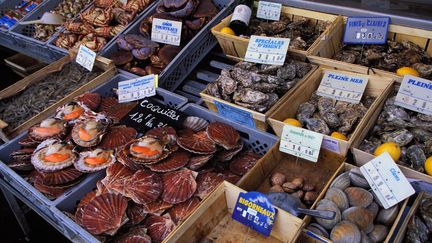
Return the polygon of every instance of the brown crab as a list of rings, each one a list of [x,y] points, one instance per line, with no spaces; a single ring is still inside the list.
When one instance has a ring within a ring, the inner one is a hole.
[[[99,8],[95,6],[92,6],[84,12],[80,14],[81,19],[86,22],[92,25],[97,26],[108,26],[110,21],[113,19],[114,15],[112,11],[112,8]]]
[[[77,48],[81,45],[83,45],[92,50],[96,52],[99,52],[107,43],[107,39],[105,38],[96,36],[94,33],[90,33],[82,38],[81,41],[75,43],[75,47]]]
[[[78,35],[70,33],[60,33],[58,37],[55,41],[54,43],[57,47],[61,48],[68,49],[72,48],[78,40]]]
[[[92,25],[89,24],[84,22],[75,22],[69,21],[64,24],[65,28],[68,32],[80,35],[85,35],[96,32]]]

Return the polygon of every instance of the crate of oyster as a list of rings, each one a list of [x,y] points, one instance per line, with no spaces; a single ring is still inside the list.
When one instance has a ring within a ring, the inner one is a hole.
[[[255,35],[272,37],[287,38],[291,38],[289,50],[292,54],[305,60],[307,56],[316,53],[316,47],[319,42],[328,38],[329,33],[335,28],[343,24],[343,20],[340,16],[324,13],[296,8],[283,6],[281,12],[280,21],[275,21],[256,18],[256,8],[254,8],[246,36],[239,36],[222,33],[221,29],[229,25],[232,15],[225,18],[211,30],[213,34],[217,39],[225,54],[229,56],[244,58],[249,42],[250,35]]]
[[[210,51],[217,43],[214,37],[210,32],[210,28],[226,16],[232,10],[233,6],[229,0],[202,0],[198,1],[188,0],[180,0],[183,2],[171,2],[166,0],[159,2],[145,15],[124,32],[121,36],[104,51],[102,55],[113,60],[119,68],[141,76],[149,74],[159,74],[159,80],[160,86],[169,90],[174,91],[190,73]],[[151,41],[151,31],[153,18],[157,18],[182,22],[182,29],[180,45],[178,46],[158,43]]]
[[[362,45],[342,44],[344,34],[345,24],[342,24],[331,30],[327,38],[319,42],[316,48],[316,53],[308,56],[308,58],[312,63],[334,67],[343,70],[351,71],[366,74],[372,74],[383,76],[387,76],[398,77],[395,72],[401,68],[400,75],[417,73],[417,75],[427,79],[432,79],[432,47],[429,43],[432,38],[430,30],[419,29],[391,24],[389,26],[388,39],[386,44],[378,45]]]
[[[61,202],[65,197],[94,180],[104,176],[103,169],[114,162],[114,150],[137,136],[137,130],[116,123],[135,106],[137,102],[120,103],[113,97],[118,86],[118,82],[136,78],[138,76],[121,73],[113,77],[110,81],[100,85],[94,89],[94,93],[85,93],[58,108],[56,112],[46,113],[42,122],[33,126],[27,131],[0,147],[0,171],[3,179],[13,188],[19,191],[32,205],[38,213],[47,216],[52,222],[57,222],[55,216],[48,208]],[[179,108],[187,103],[188,99],[159,88],[154,99],[168,107]],[[58,225],[62,230],[66,227]]]
[[[342,71],[334,71],[338,73],[349,75],[361,76],[369,80],[360,103],[354,104],[317,95],[316,92],[326,71],[332,71],[332,69],[320,67],[297,89],[278,106],[269,116],[268,122],[278,136],[282,135],[284,125],[291,124],[294,120],[296,125],[312,131],[320,133],[324,135],[324,143],[332,146],[324,146],[337,154],[346,155],[355,138],[360,135],[366,125],[370,120],[382,98],[381,94],[390,88],[390,86],[393,82],[393,78],[385,78],[369,75],[363,75]]]
[[[131,237],[141,237],[158,243],[169,238],[170,233],[186,219],[225,179],[240,186],[246,183],[250,177],[248,172],[257,162],[277,141],[277,137],[230,122],[216,114],[194,104],[189,104],[179,109],[189,117],[177,130],[172,127],[157,128],[147,131],[145,135],[131,141],[116,153],[117,162],[106,169],[106,174],[95,178],[89,183],[70,193],[50,209],[55,216],[54,220],[75,234],[66,236],[72,240],[85,238],[85,242],[95,242],[110,239],[118,240]],[[164,153],[147,158],[136,153],[137,149],[145,151],[146,146],[156,146],[149,150],[154,152],[163,140]],[[109,214],[109,220],[102,219]]]
[[[325,220],[313,217],[308,217],[303,236],[302,241],[307,243],[318,242],[392,242],[392,237],[396,231],[398,224],[403,220],[403,216],[408,200],[408,198],[392,207],[384,209],[376,199],[369,185],[358,167],[352,165],[347,163],[343,163],[332,178],[327,184],[314,205],[313,209],[334,211],[336,215],[335,219],[331,220]]]
[[[301,86],[306,83],[313,71],[317,69],[317,66],[301,61],[294,60],[288,56],[287,60],[283,66],[267,65],[257,64],[241,61],[229,68],[223,69],[219,77],[213,82],[209,84],[200,94],[207,107],[211,110],[222,114],[227,118],[254,128],[261,130],[266,131],[268,127],[267,119],[276,108],[296,90]]]
[[[380,154],[380,151],[388,151],[392,156],[393,160],[400,166],[403,173],[408,177],[423,180],[432,183],[432,173],[428,166],[432,164],[426,164],[427,159],[431,160],[432,152],[432,117],[400,107],[394,104],[395,98],[400,86],[397,82],[389,89],[383,93],[383,97],[376,109],[373,116],[370,117],[368,122],[352,143],[352,151],[356,164],[360,166],[374,158],[375,154]]]
[[[81,12],[79,16],[65,23],[63,29],[48,41],[48,47],[56,53],[55,55],[60,55],[73,48],[77,48],[81,44],[98,53],[102,51],[112,43],[114,42],[118,35],[128,28],[132,24],[149,10],[157,2],[153,0],[128,0],[126,5],[119,0],[97,0],[87,8]]]

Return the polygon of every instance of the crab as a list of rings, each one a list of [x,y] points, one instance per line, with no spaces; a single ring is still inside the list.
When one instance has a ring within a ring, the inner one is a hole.
[[[96,52],[99,52],[107,43],[107,39],[103,37],[96,36],[95,33],[90,33],[82,38],[80,41],[76,42],[74,47],[78,48],[81,45],[83,45],[92,50]]]
[[[127,12],[127,11],[121,8],[113,8],[113,10],[112,11],[114,16],[113,19],[120,24],[125,26],[129,24],[136,16],[136,14],[134,13]]]
[[[80,15],[81,19],[86,22],[92,25],[97,26],[103,27],[104,26],[108,26],[110,21],[113,19],[114,15],[112,11],[112,8],[101,8],[94,6],[93,6],[88,9],[82,13]]]
[[[78,40],[78,35],[70,33],[60,33],[58,37],[55,41],[54,43],[57,47],[61,48],[68,49],[72,48]]]
[[[84,22],[75,22],[69,21],[64,24],[65,29],[70,33],[81,35],[85,35],[96,32],[92,25],[89,24]]]

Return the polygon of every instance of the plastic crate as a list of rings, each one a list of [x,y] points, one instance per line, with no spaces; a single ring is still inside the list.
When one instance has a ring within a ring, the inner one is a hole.
[[[10,10],[14,9],[17,5],[21,3],[22,0],[5,0],[1,2],[0,3],[0,16],[1,16],[9,10]],[[44,2],[40,4],[29,12],[26,16],[23,17],[23,19],[31,14],[42,5],[45,4],[43,3],[50,0],[44,0]],[[16,25],[16,24],[9,29],[0,28],[0,32],[7,32]]]
[[[189,74],[213,48],[217,43],[217,41],[210,31],[211,28],[231,13],[234,7],[233,1],[229,0],[213,0],[213,2],[220,10],[218,14],[205,26],[198,33],[165,68],[159,75],[159,81],[160,87],[172,91],[176,89]],[[142,20],[156,12],[156,5],[151,8],[146,15],[141,18],[133,25],[124,32],[124,34],[128,34],[139,33],[139,27]],[[113,42],[110,46],[105,49],[101,54],[105,57],[109,57],[118,50],[117,43]]]

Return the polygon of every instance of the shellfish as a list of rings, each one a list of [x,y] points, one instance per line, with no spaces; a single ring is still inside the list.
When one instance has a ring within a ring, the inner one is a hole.
[[[245,174],[255,165],[259,158],[259,155],[255,154],[253,151],[249,150],[241,153],[236,156],[230,163],[229,170],[235,174],[242,176]]]
[[[28,135],[30,139],[36,142],[41,142],[47,139],[61,139],[65,137],[67,132],[66,126],[66,122],[62,120],[55,118],[49,118],[44,120],[39,124],[34,126],[32,126],[29,130]]]
[[[197,184],[195,180],[195,177],[192,171],[188,169],[183,169],[179,171],[169,172],[163,175],[163,182],[164,190],[162,194],[162,200],[169,203],[174,204],[180,203],[185,201],[192,197],[195,192],[197,188]]]
[[[195,193],[195,195],[201,199],[203,199],[207,197],[218,185],[224,181],[225,177],[223,174],[212,172],[203,172],[205,173],[200,173],[197,177],[197,189]]]
[[[83,121],[77,122],[74,126],[72,130],[72,138],[74,142],[78,145],[82,147],[91,147],[97,145],[102,139],[105,134],[109,124],[109,121],[105,117],[90,118]]]
[[[164,216],[151,215],[150,217],[146,219],[145,224],[145,228],[146,226],[148,230],[148,234],[154,242],[162,242],[175,227],[175,223],[171,219],[169,214],[165,214]]]
[[[33,154],[31,158],[31,162],[36,169],[40,171],[47,172],[59,170],[63,169],[72,165],[76,160],[77,156],[72,150],[72,145],[60,143],[58,140],[48,139],[41,143],[36,149]]]
[[[219,122],[211,122],[207,127],[206,131],[208,135],[217,145],[221,146],[227,150],[233,149],[237,147],[238,147],[238,141],[240,140],[240,136],[238,132],[231,126],[227,124]]]
[[[172,219],[176,224],[178,224],[184,220],[190,215],[191,215],[195,208],[199,205],[200,201],[198,198],[194,197],[186,201],[181,203],[177,204],[168,211],[168,212]]]
[[[106,168],[112,164],[116,161],[116,159],[114,155],[114,151],[110,150],[104,150],[99,148],[92,151],[88,151],[82,152],[80,153],[79,158],[74,164],[75,168],[80,171],[86,173],[98,171]]]
[[[182,148],[192,153],[199,154],[212,154],[216,152],[216,145],[214,141],[209,138],[206,132],[207,131],[201,131],[196,133],[190,134],[184,134],[179,136],[177,140],[177,144]]]
[[[121,126],[110,127],[107,132],[98,145],[98,147],[105,149],[113,149],[121,147],[137,137],[137,132],[134,128],[123,126],[125,125],[119,125]]]
[[[151,171],[158,172],[167,172],[176,170],[182,168],[186,165],[187,165],[189,160],[190,155],[191,154],[186,151],[182,150],[178,150],[170,155],[169,157],[155,164],[147,165],[147,166]]]

